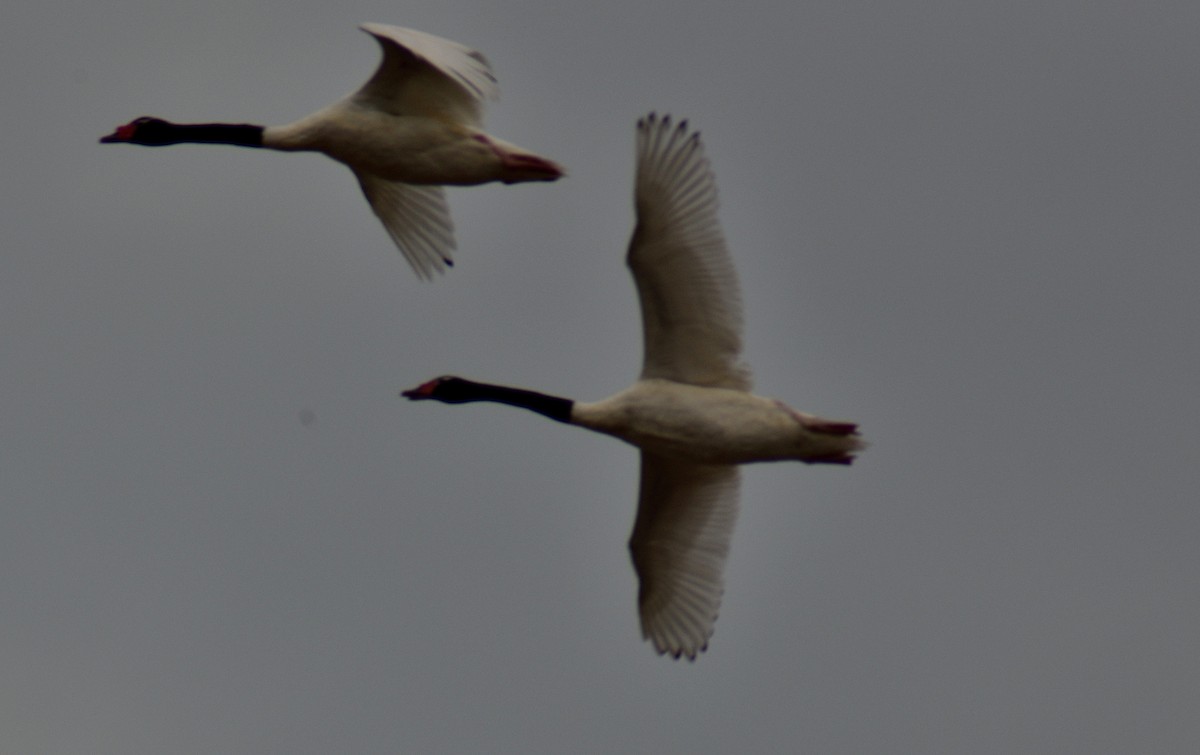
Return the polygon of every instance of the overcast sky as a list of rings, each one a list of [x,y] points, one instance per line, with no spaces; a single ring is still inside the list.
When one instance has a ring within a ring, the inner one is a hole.
[[[644,752],[987,753],[1193,752],[1200,735],[1200,334],[1199,4],[1051,0],[1025,3],[780,0],[771,3],[482,1],[172,3],[68,0],[6,9],[0,46],[0,251],[0,750],[16,753]],[[709,651],[693,664],[657,657],[638,635],[634,577],[625,548],[636,500],[637,452],[621,443],[502,406],[410,404],[396,393],[445,372],[593,401],[626,387],[641,367],[639,311],[622,255],[631,227],[634,122],[650,109],[691,119],[702,131],[721,191],[721,217],[742,281],[756,390],[814,414],[857,421],[872,445],[851,468],[762,465],[747,469],[722,610]],[[432,284],[418,281],[376,222],[348,169],[325,158],[198,145],[153,149],[97,144],[97,138],[140,114],[185,121],[287,123],[357,88],[377,65],[378,45],[354,27],[367,20],[409,26],[473,45],[491,58],[503,95],[488,113],[487,130],[566,165],[563,182],[449,190],[459,240],[458,267]]]

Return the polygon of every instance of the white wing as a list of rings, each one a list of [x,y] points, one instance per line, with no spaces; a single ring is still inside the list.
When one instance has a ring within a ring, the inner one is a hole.
[[[642,452],[639,502],[636,520],[629,545],[633,563],[639,578],[639,612],[643,636],[652,641],[658,653],[693,658],[706,648],[713,631],[723,591],[722,575],[737,515],[739,471],[736,466],[715,466],[676,461]]]
[[[475,127],[481,126],[483,101],[498,98],[498,87],[489,63],[482,54],[458,43],[419,31],[384,24],[369,23],[359,26],[381,43],[383,58],[372,78],[352,96],[356,99],[369,101],[372,108],[397,115],[420,115],[443,118]]]
[[[652,114],[638,122],[635,200],[637,223],[626,257],[639,293],[644,326],[644,359],[641,378],[662,378],[690,384],[749,390],[749,369],[740,362],[742,318],[737,279],[716,214],[718,205],[715,181],[697,132],[689,131],[686,120],[673,127],[669,116],[660,118]]]
[[[380,178],[372,174],[354,171],[372,209],[382,222],[389,235],[420,278],[430,280],[435,272],[441,273],[452,264],[451,252],[455,247],[452,222],[443,189],[439,186],[407,184]]]

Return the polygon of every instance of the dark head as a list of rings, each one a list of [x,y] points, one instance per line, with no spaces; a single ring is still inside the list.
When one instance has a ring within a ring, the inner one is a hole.
[[[401,395],[411,400],[434,400],[449,404],[463,404],[473,402],[494,402],[526,409],[560,422],[570,423],[574,402],[568,399],[514,387],[476,382],[453,376],[442,376],[429,381],[411,390],[403,391]]]
[[[100,139],[100,143],[128,143],[149,146],[161,146],[176,143],[174,125],[162,119],[143,116],[117,128],[113,133]]]
[[[435,400],[447,403],[465,403],[469,401],[478,399],[477,385],[464,379],[453,376],[442,376],[426,382],[415,388],[401,392],[401,396],[414,400]]]

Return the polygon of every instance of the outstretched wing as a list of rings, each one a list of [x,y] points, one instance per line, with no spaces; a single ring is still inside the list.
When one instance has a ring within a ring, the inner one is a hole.
[[[413,185],[384,179],[369,173],[354,171],[371,208],[383,224],[389,235],[420,278],[428,280],[453,264],[451,254],[455,246],[452,222],[442,187],[431,185]]]
[[[713,631],[723,591],[723,570],[737,517],[739,472],[736,466],[702,465],[672,460],[642,451],[638,513],[629,546],[639,581],[639,613],[643,637],[653,642],[657,653],[692,659],[706,648]]]
[[[476,127],[481,125],[484,100],[498,98],[498,86],[487,59],[479,52],[458,43],[423,32],[385,24],[367,23],[359,26],[381,44],[383,55],[380,65],[369,81],[352,96],[356,99],[368,100],[374,108],[397,115],[419,115],[441,118]]]
[[[748,368],[740,361],[742,346],[742,310],[736,274],[716,215],[718,206],[715,182],[698,133],[689,129],[686,120],[674,126],[669,116],[650,115],[638,121],[635,199],[637,222],[626,257],[639,293],[644,327],[644,357],[642,378],[660,378],[697,385],[748,390],[751,382]]]

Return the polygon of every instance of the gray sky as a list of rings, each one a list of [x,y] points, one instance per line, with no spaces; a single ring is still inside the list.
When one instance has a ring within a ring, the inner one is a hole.
[[[1006,753],[1191,752],[1200,736],[1200,506],[1200,337],[1198,23],[1196,2],[887,3],[525,2],[65,2],[9,9],[1,48],[0,241],[0,750],[23,753],[634,752]],[[635,502],[637,453],[625,445],[501,406],[410,405],[396,392],[444,372],[593,400],[626,387],[641,366],[639,313],[622,256],[630,228],[634,121],[651,108],[690,119],[702,129],[720,186],[724,227],[742,278],[756,389],[808,412],[858,421],[872,446],[851,469],[777,465],[747,469],[721,618],[708,653],[692,665],[658,658],[637,634],[634,578],[625,548]],[[571,175],[557,184],[451,189],[459,267],[433,284],[420,283],[395,251],[345,168],[321,157],[199,146],[146,149],[96,144],[113,127],[145,113],[182,121],[289,122],[358,87],[375,67],[378,47],[354,26],[366,20],[406,25],[473,45],[490,56],[503,88],[488,131],[566,164]]]

